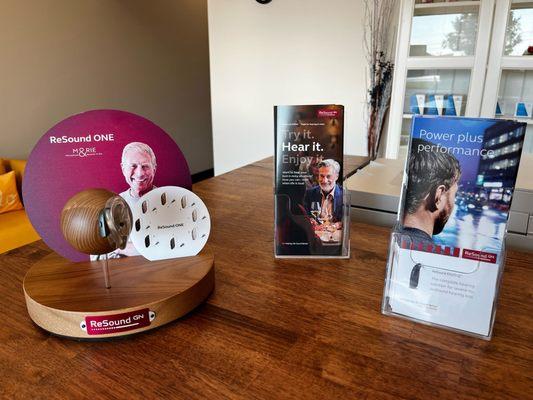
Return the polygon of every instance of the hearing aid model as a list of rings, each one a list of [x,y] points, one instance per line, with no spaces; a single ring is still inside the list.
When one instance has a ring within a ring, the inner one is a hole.
[[[81,252],[88,254],[106,254],[118,248],[125,248],[132,224],[132,216],[128,204],[119,196],[105,189],[90,189],[77,193],[66,202],[61,214],[61,229],[66,240],[75,248]]]
[[[155,189],[146,194],[137,202],[132,211],[133,217],[133,226],[131,234],[131,239],[138,252],[149,260],[158,260],[181,257],[194,256],[198,254],[206,244],[210,231],[210,217],[207,208],[201,199],[191,191],[180,187],[167,186]]]
[[[89,189],[77,193],[68,200],[61,213],[61,230],[68,243],[80,252],[91,255],[105,255],[103,268],[106,289],[111,287],[110,283],[107,254],[119,248],[124,249],[132,226],[132,214],[126,201],[114,193],[105,189]]]
[[[120,196],[116,195],[107,200],[104,209],[100,212],[99,219],[99,233],[101,237],[106,237],[113,245],[113,247],[123,249],[126,247],[127,242],[132,226],[132,216],[131,211],[126,201]]]

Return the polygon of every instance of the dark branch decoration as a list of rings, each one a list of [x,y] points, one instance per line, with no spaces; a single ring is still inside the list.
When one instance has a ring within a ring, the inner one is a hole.
[[[389,34],[393,28],[392,20],[394,5],[394,0],[363,0],[365,12],[364,29],[364,46],[368,63],[367,78],[368,83],[367,104],[365,116],[367,129],[367,143],[368,155],[373,159],[377,158],[379,144],[382,134],[384,121],[388,112],[392,90],[392,85],[394,65],[389,45],[393,38]]]

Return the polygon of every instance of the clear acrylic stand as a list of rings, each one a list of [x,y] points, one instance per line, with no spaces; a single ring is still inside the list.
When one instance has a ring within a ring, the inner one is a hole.
[[[350,204],[351,197],[347,190],[343,189],[342,228],[335,231],[324,229],[323,231],[317,230],[312,222],[313,217],[305,209],[302,204],[293,204],[289,196],[284,194],[275,194],[275,231],[274,250],[276,258],[350,258]]]
[[[438,327],[488,340],[491,338],[496,311],[501,278],[505,262],[505,245],[496,253],[482,250],[480,251],[448,248],[444,248],[427,243],[416,242],[409,236],[400,232],[398,225],[392,232],[390,244],[382,307],[382,312],[387,315],[396,316],[417,322]],[[463,251],[470,251],[474,256],[465,259]]]

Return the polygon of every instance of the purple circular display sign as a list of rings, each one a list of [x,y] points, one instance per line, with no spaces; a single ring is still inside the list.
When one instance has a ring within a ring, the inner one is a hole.
[[[178,186],[191,189],[191,178],[187,162],[181,151],[172,138],[159,127],[147,119],[131,113],[117,110],[94,110],[69,117],[51,128],[39,141],[31,153],[26,166],[23,184],[23,196],[26,210],[32,224],[47,245],[61,255],[73,261],[87,261],[89,256],[81,253],[70,246],[63,236],[60,225],[60,215],[65,204],[75,194],[86,189],[104,188],[119,194],[127,200],[130,193],[134,195],[136,190],[141,192],[158,186]],[[123,161],[123,151],[126,146],[125,157]]]

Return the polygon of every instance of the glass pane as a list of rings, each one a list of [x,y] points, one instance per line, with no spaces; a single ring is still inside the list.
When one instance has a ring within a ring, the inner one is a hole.
[[[533,124],[528,124],[525,138],[524,145],[521,157],[516,186],[520,188],[529,190],[533,190],[533,180],[531,172],[533,169]]]
[[[519,120],[527,122],[526,136],[525,136],[517,183],[517,187],[524,189],[533,190],[533,181],[531,173],[533,165],[533,70],[503,70],[501,76],[495,115],[502,118],[519,118]]]
[[[533,124],[529,124],[526,130],[526,135],[525,137],[523,150],[524,154],[528,153],[529,154],[533,154]],[[531,173],[531,170],[528,172]]]
[[[533,70],[503,70],[502,72],[498,96],[498,101],[495,112],[495,116],[509,117],[532,118],[533,98]]]
[[[470,70],[409,70],[407,74],[406,92],[404,106],[404,114],[410,114],[441,115],[464,115],[470,81]]]
[[[533,1],[513,1],[507,23],[504,50],[504,55],[516,56],[529,55],[533,55],[533,48],[528,51],[529,47],[533,47]]]
[[[415,5],[410,44],[410,56],[467,56],[474,55],[478,26],[478,13],[477,6],[471,7],[458,7],[452,2],[440,4],[419,4]]]
[[[451,3],[456,1],[458,0],[416,0],[415,3],[416,4],[430,4],[447,3]],[[476,1],[480,1],[478,0],[473,0]]]
[[[404,117],[402,123],[401,133],[400,140],[400,146],[408,146],[411,132],[412,118],[408,117]]]

